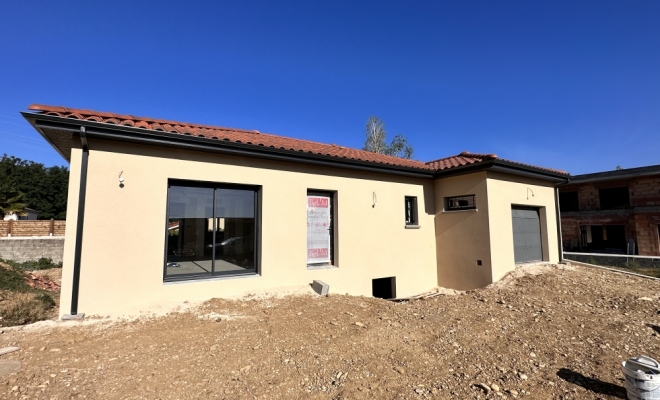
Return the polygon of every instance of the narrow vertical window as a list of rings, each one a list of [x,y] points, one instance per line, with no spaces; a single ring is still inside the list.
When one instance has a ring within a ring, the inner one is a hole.
[[[405,196],[405,222],[407,226],[417,226],[418,224],[417,202],[417,198],[412,196]]]
[[[328,192],[313,192],[309,191],[307,197],[307,262],[308,266],[314,266],[333,265],[334,220],[333,215],[334,210],[333,203],[333,194]]]

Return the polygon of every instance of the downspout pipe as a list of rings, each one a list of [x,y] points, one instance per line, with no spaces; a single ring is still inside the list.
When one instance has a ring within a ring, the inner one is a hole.
[[[558,239],[558,243],[559,261],[560,263],[564,261],[563,250],[563,243],[561,223],[561,214],[560,209],[558,185],[555,188],[555,195],[556,215],[557,231]]]
[[[70,314],[67,314],[62,317],[63,320],[72,320],[84,318],[84,313],[78,313],[79,288],[81,260],[85,205],[87,178],[88,161],[89,151],[85,127],[81,125],[80,130],[80,137],[82,148],[82,154],[80,178],[79,196],[78,201],[78,211],[76,227],[76,237],[74,259],[74,265],[72,285],[72,292],[70,310]]]

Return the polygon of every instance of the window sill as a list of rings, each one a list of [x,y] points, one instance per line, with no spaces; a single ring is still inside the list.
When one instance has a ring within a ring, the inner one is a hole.
[[[405,225],[405,229],[419,229],[422,227],[419,225]]]
[[[479,210],[477,209],[456,210],[445,210],[443,209],[442,213],[452,213],[469,212],[476,212]]]
[[[200,283],[205,282],[227,280],[249,278],[253,278],[260,277],[260,275],[256,273],[242,273],[244,274],[225,275],[221,276],[203,277],[190,277],[175,279],[177,278],[171,278],[168,280],[163,281],[163,285],[173,285],[187,283]]]
[[[333,269],[337,269],[338,267],[334,265],[307,265],[307,270],[316,270]]]

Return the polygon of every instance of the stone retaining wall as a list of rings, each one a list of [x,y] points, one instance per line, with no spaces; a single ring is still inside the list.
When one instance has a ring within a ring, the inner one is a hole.
[[[64,243],[64,236],[54,237],[4,237],[0,238],[0,258],[7,260],[12,260],[18,262],[35,261],[41,258],[50,258],[56,263],[62,262]]]

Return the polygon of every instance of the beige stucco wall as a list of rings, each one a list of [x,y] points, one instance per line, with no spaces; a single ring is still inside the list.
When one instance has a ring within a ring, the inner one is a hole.
[[[492,282],[490,257],[489,208],[487,189],[487,177],[486,172],[480,172],[435,180],[434,185],[435,192],[436,228],[436,242],[438,285],[445,287],[463,290],[486,286]],[[460,196],[463,195],[475,195],[477,210],[456,211],[444,212],[446,197]],[[482,265],[477,265],[477,260],[482,260]]]
[[[187,151],[90,140],[90,149],[80,288],[79,312],[90,314],[106,314],[132,310],[145,310],[163,303],[204,300],[214,297],[230,297],[264,290],[307,285],[316,278],[330,284],[330,292],[370,296],[372,279],[396,275],[397,297],[412,295],[433,288],[437,281],[435,247],[433,181],[385,175]],[[261,235],[261,272],[260,276],[167,283],[163,282],[164,235],[168,178],[258,185],[262,186]],[[306,197],[308,189],[337,191],[338,269],[308,270],[306,264]],[[72,155],[61,308],[61,314],[69,313],[81,151],[74,149]],[[404,229],[404,196],[417,196],[421,229]],[[123,171],[125,187],[119,188],[118,175]],[[377,194],[378,204],[372,208],[372,192]]]
[[[438,268],[438,282],[440,286],[463,290],[468,290],[485,286],[500,279],[507,273],[515,268],[512,215],[511,210],[513,206],[538,207],[540,211],[543,254],[543,261],[558,262],[558,245],[554,188],[552,183],[523,177],[492,172],[479,172],[436,180],[434,184],[435,193],[436,227],[436,248]],[[444,212],[445,197],[472,195],[476,196],[477,210]],[[477,260],[481,260],[482,265],[477,265]]]
[[[487,178],[489,224],[492,228],[490,232],[491,258],[493,281],[499,280],[508,272],[515,268],[514,253],[512,215],[511,210],[513,206],[521,206],[538,207],[540,212],[543,255],[543,261],[558,262],[559,256],[559,250],[556,219],[555,190],[554,184],[543,181],[517,176],[512,176],[488,171]]]

